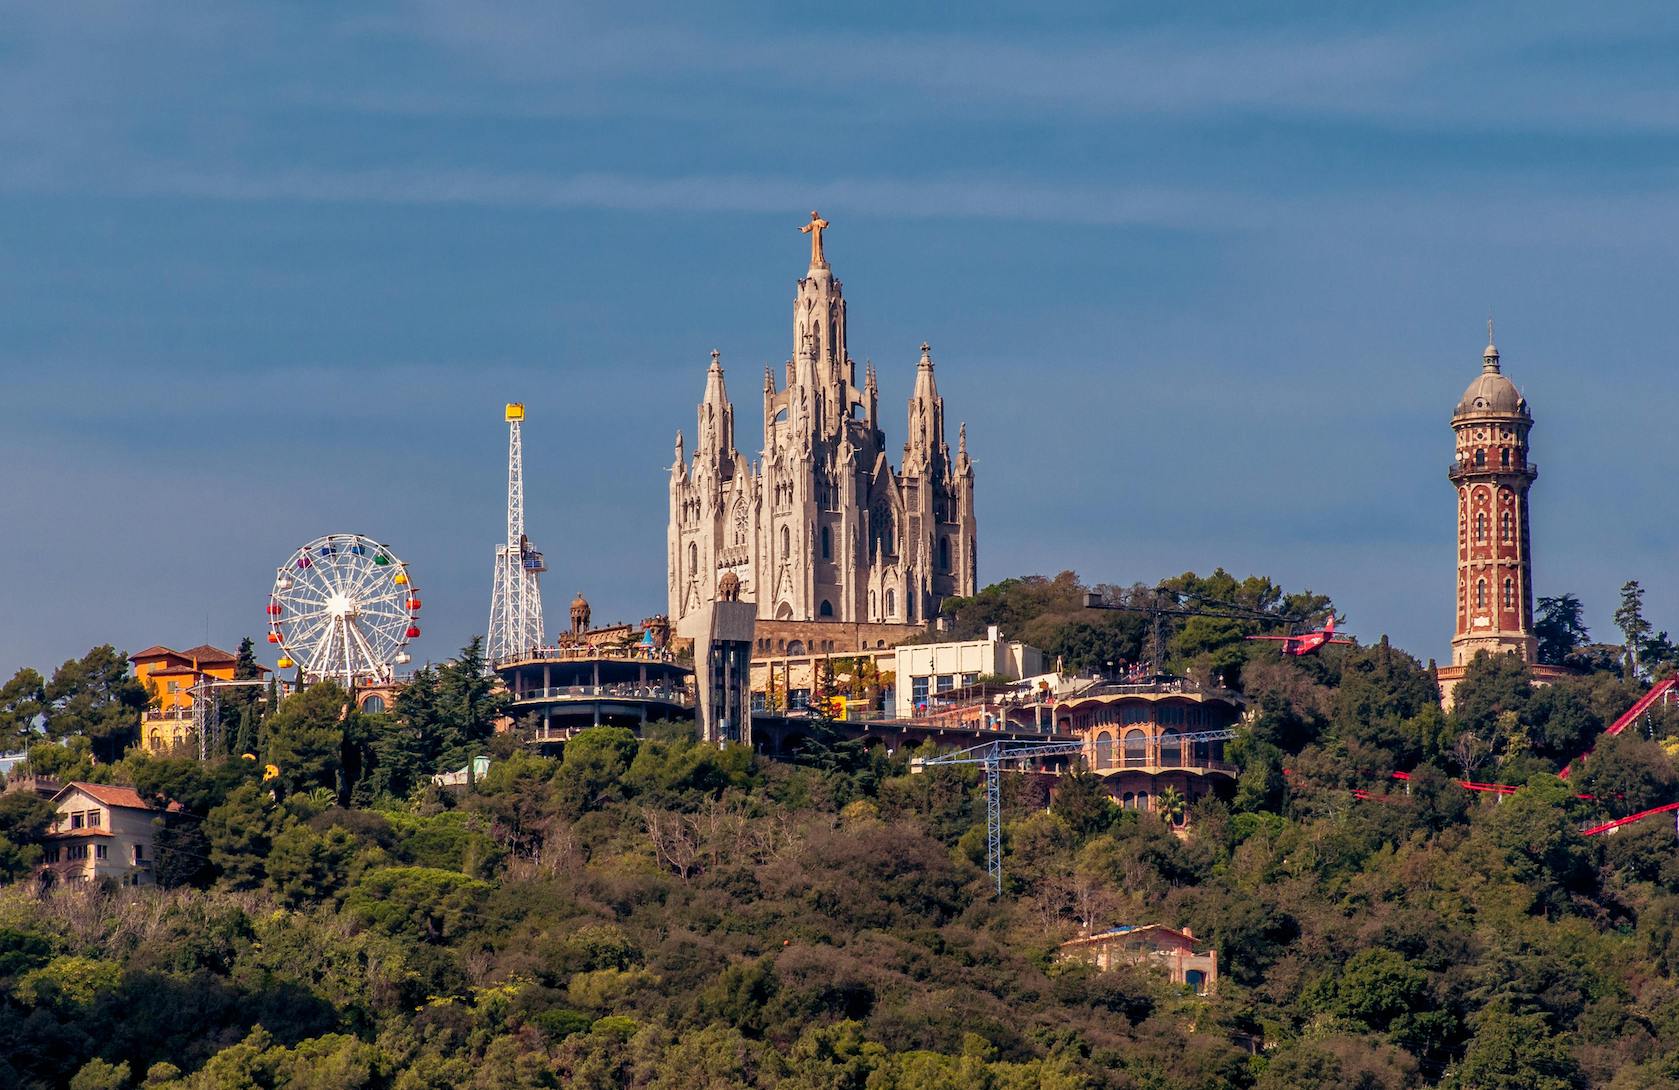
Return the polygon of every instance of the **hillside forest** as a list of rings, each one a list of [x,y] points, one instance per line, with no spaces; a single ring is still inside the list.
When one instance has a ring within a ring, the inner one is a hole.
[[[1095,775],[1004,775],[1004,893],[994,897],[984,868],[984,792],[971,769],[910,770],[911,753],[864,747],[822,728],[796,761],[696,744],[686,723],[583,731],[552,757],[493,727],[504,708],[474,641],[455,661],[422,670],[387,713],[363,714],[330,682],[224,706],[226,750],[207,761],[141,755],[127,732],[147,700],[112,647],[0,687],[0,730],[29,751],[21,773],[125,785],[179,808],[159,817],[154,887],[51,888],[36,877],[51,806],[27,790],[0,797],[0,1086],[90,1089],[571,1087],[670,1090],[1344,1090],[1679,1090],[1679,845],[1670,819],[1585,838],[1584,825],[1679,799],[1678,721],[1663,711],[1614,738],[1602,730],[1675,662],[1632,592],[1622,644],[1593,643],[1570,597],[1544,600],[1542,655],[1575,671],[1566,681],[1535,688],[1518,660],[1478,658],[1445,714],[1429,666],[1380,638],[1298,659],[1246,639],[1261,622],[1175,617],[1164,653],[1173,672],[1240,689],[1250,712],[1228,750],[1240,773],[1190,812],[1184,837],[1154,815],[1114,806]],[[1100,670],[1149,655],[1147,615],[1079,609],[1086,586],[1070,573],[1006,581],[948,605],[949,630],[960,637],[993,624],[1058,656],[1067,672]],[[1105,971],[1056,957],[1059,944],[1086,931],[1148,922],[1189,929],[1219,952],[1219,989],[1201,998],[1140,967]],[[1176,589],[1283,615],[1327,616],[1329,600],[1219,573],[1177,579]],[[478,752],[493,757],[487,773],[456,789],[430,782]],[[1465,791],[1461,778],[1520,786],[1506,797]],[[1159,589],[1105,587],[1107,599],[1138,602]]]

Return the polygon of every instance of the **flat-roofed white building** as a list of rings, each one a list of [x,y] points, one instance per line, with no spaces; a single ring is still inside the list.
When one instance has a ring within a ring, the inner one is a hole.
[[[938,701],[940,695],[975,684],[983,676],[1013,681],[1047,672],[1045,653],[1022,642],[1005,640],[997,626],[990,626],[984,639],[923,644],[901,645],[895,648],[895,713],[898,718],[911,718]]]

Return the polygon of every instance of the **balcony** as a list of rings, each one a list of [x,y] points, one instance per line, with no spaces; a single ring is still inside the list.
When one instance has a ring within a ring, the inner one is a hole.
[[[691,709],[695,702],[693,695],[684,688],[630,684],[564,686],[527,690],[515,695],[513,703],[517,706],[531,703],[582,702],[604,700],[638,701],[664,703]]]
[[[1530,481],[1536,478],[1538,471],[1537,463],[1529,462],[1507,466],[1491,465],[1477,466],[1469,462],[1453,462],[1448,469],[1448,478],[1454,482],[1459,482],[1467,477],[1482,476],[1524,477]]]

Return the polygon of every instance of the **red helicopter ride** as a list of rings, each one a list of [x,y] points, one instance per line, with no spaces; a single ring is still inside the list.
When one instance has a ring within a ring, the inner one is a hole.
[[[1249,641],[1273,641],[1282,643],[1281,651],[1282,655],[1302,657],[1313,654],[1328,644],[1353,645],[1356,641],[1349,638],[1336,638],[1335,633],[1335,617],[1331,613],[1322,629],[1294,635],[1256,635],[1245,637]]]

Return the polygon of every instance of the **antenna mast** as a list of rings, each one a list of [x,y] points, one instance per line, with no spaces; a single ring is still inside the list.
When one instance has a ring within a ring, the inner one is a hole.
[[[509,427],[509,439],[506,544],[497,545],[486,653],[489,662],[495,663],[540,646],[544,635],[539,574],[546,570],[543,554],[533,548],[525,533],[521,426],[525,413],[523,403],[508,403],[504,417]]]

